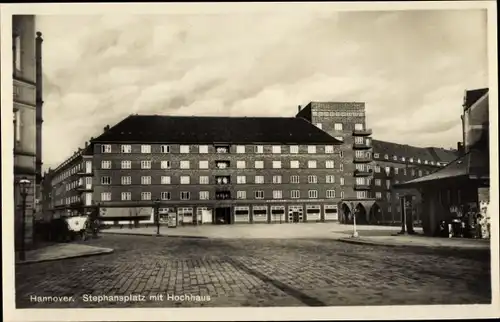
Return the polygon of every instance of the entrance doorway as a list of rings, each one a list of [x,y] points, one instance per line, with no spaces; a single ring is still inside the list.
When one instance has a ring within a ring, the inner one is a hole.
[[[303,207],[301,206],[289,206],[288,218],[288,222],[296,223],[303,222]]]
[[[232,224],[231,208],[229,207],[217,207],[219,208],[215,208],[215,218],[214,223],[217,224]]]

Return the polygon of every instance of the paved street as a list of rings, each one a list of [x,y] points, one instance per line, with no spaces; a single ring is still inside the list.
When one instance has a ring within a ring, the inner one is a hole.
[[[445,304],[490,303],[489,252],[480,250],[444,250],[359,245],[343,243],[334,240],[270,239],[204,239],[114,235],[105,235],[98,239],[83,242],[88,245],[113,248],[115,253],[103,255],[16,266],[16,295],[18,308],[107,307],[120,307],[281,306]],[[48,296],[68,296],[65,302]],[[111,296],[96,303],[100,295]],[[188,297],[166,298],[166,294]]]

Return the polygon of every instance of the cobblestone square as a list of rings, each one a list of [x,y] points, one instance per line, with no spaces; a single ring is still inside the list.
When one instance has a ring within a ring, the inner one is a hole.
[[[16,266],[16,303],[18,308],[66,308],[167,307],[314,306],[463,304],[486,304],[491,302],[490,269],[489,251],[469,250],[402,248],[348,244],[332,240],[292,239],[213,239],[171,238],[143,236],[105,235],[97,239],[84,242],[89,245],[114,248],[114,253],[103,255]],[[97,303],[100,295],[110,297]]]

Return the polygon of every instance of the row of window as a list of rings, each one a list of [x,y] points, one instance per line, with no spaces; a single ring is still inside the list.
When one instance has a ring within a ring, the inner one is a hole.
[[[273,145],[271,148],[271,152],[275,154],[285,153],[285,146],[277,145]],[[112,144],[103,144],[101,147],[101,153],[116,153],[112,148]],[[213,150],[217,153],[229,153],[230,149],[229,146],[215,146]],[[186,154],[193,152],[190,145],[179,145],[179,153]],[[293,154],[298,154],[301,148],[297,145],[286,146],[287,152]],[[132,145],[128,144],[120,145],[120,153],[132,153]],[[152,145],[141,145],[140,153],[148,154],[152,153]],[[209,153],[209,145],[199,145],[197,153],[204,154]],[[159,152],[162,153],[171,153],[173,148],[169,145],[161,145]],[[236,145],[236,153],[240,154],[247,153],[247,146],[243,145]],[[259,154],[264,153],[264,145],[255,145],[253,148],[253,152]],[[312,154],[317,153],[317,145],[309,145],[307,148],[307,153]],[[334,145],[326,145],[324,148],[324,152],[328,154],[334,153]]]
[[[187,191],[179,191],[179,200],[191,200],[191,192]],[[210,200],[210,195],[209,191],[198,191],[198,200]],[[172,200],[172,192],[168,191],[160,192],[160,200]],[[101,201],[112,201],[112,192],[101,192]],[[132,201],[132,192],[121,192],[121,201]],[[288,196],[292,199],[298,199],[301,197],[300,190],[290,190]],[[152,200],[152,192],[141,192],[141,201],[148,201]],[[272,193],[272,199],[283,199],[283,190],[274,190]],[[308,190],[308,199],[318,199],[318,190]],[[247,191],[236,191],[236,199],[247,199]],[[336,194],[335,190],[327,190],[325,194],[325,198],[330,199],[336,198]],[[258,190],[254,192],[254,199],[264,199],[265,195],[264,191]],[[340,198],[344,198],[344,192],[340,191]]]
[[[358,111],[341,111],[343,112],[337,111],[312,111],[312,115],[315,116],[326,116],[349,117],[362,117],[365,115],[364,112]]]
[[[416,159],[412,157],[408,158],[402,157],[398,158],[397,156],[393,156],[392,159],[393,161],[397,161],[422,164],[429,165],[445,166],[448,163],[444,162],[436,162],[432,161],[424,160],[423,161],[419,158]],[[374,153],[374,158],[376,159],[380,159],[380,154],[378,153]],[[387,160],[391,160],[388,154],[385,154],[383,158],[383,159]]]
[[[76,164],[72,167],[62,172],[58,175],[53,178],[52,182],[52,186],[54,186],[56,185],[67,178],[77,173],[82,170],[82,163],[77,163],[79,164]]]
[[[218,169],[226,169],[230,167],[230,163],[227,161],[216,161],[214,166]],[[153,161],[149,160],[141,160],[140,165],[141,169],[152,169],[152,165]],[[160,169],[172,169],[172,161],[164,160],[160,162]],[[191,169],[191,162],[188,160],[184,160],[179,162],[179,169]],[[132,169],[132,161],[126,160],[121,161],[121,169]],[[198,166],[197,169],[209,169],[209,161],[203,160],[198,162]],[[112,169],[112,162],[108,160],[103,160],[101,163],[101,169]],[[300,161],[296,160],[289,161],[289,167],[292,169],[296,169],[300,168]],[[247,169],[247,161],[236,161],[236,169]],[[307,163],[307,168],[313,169],[318,168],[318,162],[315,160],[309,160]],[[324,168],[331,169],[335,168],[335,162],[332,160],[326,160],[324,163]],[[254,162],[253,167],[256,169],[264,169],[264,161],[259,160]],[[276,161],[272,161],[272,168],[277,169],[282,168],[283,162],[274,160]],[[339,162],[339,169],[343,172],[343,164]]]
[[[132,176],[122,176],[120,181],[121,185],[132,185]],[[160,183],[165,185],[172,184],[172,180],[171,176],[160,176]],[[247,176],[236,176],[236,184],[250,184],[249,179],[247,182]],[[152,176],[141,176],[141,185],[148,185],[152,184]],[[191,176],[179,176],[179,184],[191,184]],[[198,184],[210,184],[210,176],[199,176],[198,180]],[[265,176],[259,175],[254,177],[254,181],[251,183],[258,184],[265,184]],[[283,176],[279,175],[272,176],[272,184],[283,184]],[[314,184],[318,184],[318,177],[315,175],[307,175],[307,183]],[[110,176],[103,176],[100,181],[102,185],[111,185],[112,181]],[[300,183],[300,176],[296,175],[289,176],[289,183],[297,184]],[[333,184],[336,180],[334,175],[326,175],[324,183],[329,183]],[[223,181],[216,180],[217,183],[222,184],[229,184],[230,180]],[[363,182],[359,184],[365,184],[365,178],[357,178],[357,182]],[[344,178],[340,178],[339,181],[340,185],[344,185]]]

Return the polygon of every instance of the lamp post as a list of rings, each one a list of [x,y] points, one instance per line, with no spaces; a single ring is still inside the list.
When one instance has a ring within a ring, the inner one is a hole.
[[[357,238],[359,236],[358,233],[356,229],[356,209],[354,208],[354,204],[355,203],[351,202],[351,206],[353,215],[353,232],[352,236],[353,238]]]
[[[29,185],[32,183],[25,177],[23,177],[19,182],[20,193],[22,200],[22,204],[21,233],[21,245],[20,260],[23,261],[25,260],[25,227],[26,221],[25,223],[26,209],[26,200],[28,193]]]
[[[160,236],[160,218],[159,214],[160,200],[158,199],[156,199],[154,203],[155,218],[156,222],[157,229],[156,236]]]

